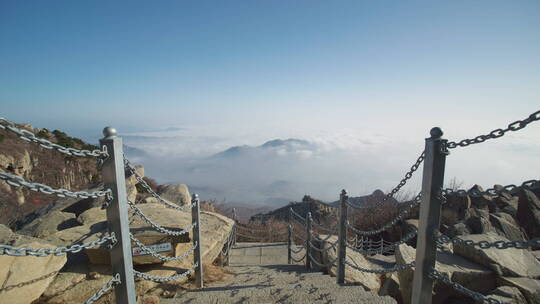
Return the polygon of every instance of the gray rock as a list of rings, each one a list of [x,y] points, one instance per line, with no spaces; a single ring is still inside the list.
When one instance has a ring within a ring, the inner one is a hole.
[[[501,271],[504,276],[519,276],[523,277],[536,278],[540,277],[540,262],[527,250],[510,248],[501,250],[494,248],[484,249],[457,243],[453,247],[454,253],[475,262],[485,266],[495,271]],[[471,235],[459,237],[464,240],[470,240],[475,242],[484,241],[491,243],[497,241],[507,241],[509,240],[499,235],[489,234],[483,234],[481,235]]]
[[[495,228],[491,224],[489,220],[489,213],[487,210],[481,209],[472,208],[467,210],[469,216],[465,223],[472,234],[484,234],[490,232],[496,232]]]
[[[18,233],[24,234],[39,238],[43,238],[62,230],[74,227],[79,225],[75,218],[75,214],[63,212],[56,210],[36,219],[22,228]]]
[[[456,223],[448,228],[445,233],[448,236],[452,238],[457,236],[468,235],[470,234],[470,232],[467,226],[463,223]]]
[[[485,294],[496,287],[495,281],[496,277],[494,272],[483,266],[468,260],[460,256],[452,254],[448,252],[438,252],[437,256],[436,269],[441,272],[447,274],[451,280],[460,284],[471,290]],[[436,282],[434,288],[433,303],[445,303],[455,298],[461,299],[463,296],[447,285],[440,282]],[[415,267],[397,272],[399,278],[400,288],[404,303],[410,303],[412,288],[412,284]],[[416,249],[404,244],[398,247],[395,252],[396,261],[398,265],[402,265],[410,263],[416,259]]]
[[[457,223],[466,219],[468,215],[466,211],[471,208],[471,201],[469,196],[448,195],[447,199],[447,203],[443,205],[441,212],[441,223],[446,225],[451,226]]]
[[[179,205],[185,205],[191,203],[191,197],[187,185],[183,184],[167,184],[159,186],[158,190],[158,194],[163,198],[169,201]]]
[[[506,286],[501,286],[496,289],[486,296],[499,301],[502,303],[515,304],[525,304],[528,302],[518,288],[514,287]]]
[[[520,229],[519,225],[517,223],[509,214],[503,213],[491,213],[490,216],[490,221],[492,225],[495,229],[498,234],[512,241],[525,239],[525,237]]]
[[[540,280],[526,278],[499,277],[498,280],[498,286],[508,286],[517,288],[522,294],[526,299],[529,304],[540,304]]]
[[[517,214],[517,219],[519,223],[523,228],[527,234],[530,239],[540,237],[540,201],[533,192],[525,189],[521,189],[518,194],[519,196],[519,200]]]

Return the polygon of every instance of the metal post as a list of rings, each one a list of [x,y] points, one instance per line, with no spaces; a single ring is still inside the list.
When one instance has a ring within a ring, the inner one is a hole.
[[[292,254],[291,250],[292,244],[292,226],[290,223],[288,226],[288,247],[287,245],[288,251],[288,264],[292,264]]]
[[[443,185],[446,154],[443,150],[443,145],[445,140],[440,137],[444,134],[440,128],[433,128],[430,132],[431,137],[426,139],[425,150],[425,156],[423,168],[422,193],[422,198],[420,207],[419,226],[417,237],[416,261],[411,302],[417,304],[428,304],[432,303],[432,299],[433,279],[428,275],[435,266],[436,258],[436,245],[434,232],[439,229],[441,208],[441,201],[439,193]]]
[[[105,189],[111,189],[112,193],[112,199],[109,203],[106,209],[107,219],[109,232],[115,234],[117,242],[112,248],[110,252],[111,265],[113,274],[120,273],[121,284],[114,288],[116,303],[127,304],[135,304],[136,300],[131,243],[129,236],[129,226],[127,198],[125,179],[125,172],[122,139],[118,137],[115,129],[111,127],[106,127],[103,131],[104,138],[100,140],[100,145],[106,147],[109,156],[104,160],[102,168],[102,175]]]
[[[236,245],[236,239],[237,241],[236,232],[236,224],[238,221],[237,222],[237,217],[235,208],[232,208],[234,224],[233,229],[233,235],[234,239],[233,242],[233,246]]]
[[[193,245],[196,246],[194,253],[194,261],[197,265],[195,270],[196,280],[196,284],[198,288],[203,288],[203,273],[202,256],[201,231],[200,208],[199,199],[197,194],[193,194],[192,201],[193,206],[192,209],[192,221],[197,224],[193,229]]]
[[[307,214],[306,221],[307,219],[306,228],[306,257],[305,264],[306,262],[306,267],[309,271],[311,268],[311,257],[310,259],[311,251],[311,243],[312,225],[312,221],[311,212],[308,212]]]
[[[342,190],[340,197],[340,212],[339,225],[338,248],[338,252],[337,279],[337,283],[342,285],[345,281],[345,267],[346,253],[347,231],[347,214],[348,208],[346,203],[348,199],[348,196],[346,190]]]

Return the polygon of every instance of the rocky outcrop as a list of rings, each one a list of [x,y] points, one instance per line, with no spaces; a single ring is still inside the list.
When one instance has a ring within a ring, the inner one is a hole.
[[[508,286],[517,288],[522,294],[526,299],[528,304],[540,304],[540,280],[538,280],[527,278],[519,278],[503,277],[498,278],[498,284],[501,286]]]
[[[491,269],[496,272],[501,271],[503,276],[516,276],[534,278],[540,277],[540,264],[534,255],[527,250],[520,249],[508,248],[503,250],[495,248],[484,249],[467,245],[460,243],[456,243],[453,247],[454,253]],[[465,241],[470,240],[476,243],[481,241],[485,241],[491,243],[498,241],[508,242],[508,239],[494,234],[483,234],[481,235],[471,235],[459,237]]]
[[[517,219],[520,224],[523,228],[527,234],[528,238],[535,238],[540,237],[540,201],[533,192],[525,189],[520,189],[518,196],[519,198],[517,214]]]
[[[165,184],[167,185],[162,185],[158,187],[158,194],[163,198],[175,204],[182,206],[191,203],[191,197],[188,188],[185,184]]]
[[[82,303],[111,278],[109,265],[98,265],[87,263],[81,263],[79,264],[73,264],[58,275],[47,290],[40,299],[42,303],[54,304],[67,303]],[[203,260],[203,264],[211,264],[218,256],[221,251],[234,224],[232,220],[218,214],[206,212],[201,212],[201,218],[202,252]],[[161,264],[143,265],[136,266],[136,270],[153,275],[165,277],[172,276],[178,272],[182,272],[192,267],[194,258],[190,255],[185,259],[178,261],[172,261]],[[160,284],[151,281],[141,280],[136,282],[136,293],[141,296],[146,294],[150,290],[160,285]],[[179,243],[182,247],[176,247],[184,252],[192,245],[189,243]],[[184,278],[165,285],[184,283],[189,278]],[[104,302],[112,301],[112,294],[104,295]]]
[[[488,297],[498,301],[502,303],[514,304],[518,304],[527,303],[527,301],[519,289],[514,287],[506,286],[501,286],[496,289],[489,294]]]
[[[378,291],[381,285],[381,282],[378,275],[373,273],[362,272],[347,266],[345,268],[345,281],[362,285],[365,289],[373,291]],[[337,246],[332,247],[329,243],[335,243],[337,240],[337,236],[330,236],[327,241],[318,243],[317,246],[323,249],[328,249],[322,254],[312,253],[312,255],[319,257],[323,264],[327,264],[336,259],[337,255]],[[381,266],[369,261],[366,257],[356,252],[349,250],[347,253],[346,261],[359,267],[370,269],[376,269],[381,267]],[[337,272],[336,263],[330,267],[327,267],[325,270],[332,275],[335,276]],[[322,240],[326,238],[326,235],[321,235]]]
[[[447,274],[451,280],[460,284],[471,290],[486,294],[496,287],[496,277],[494,272],[487,268],[461,257],[448,252],[439,252],[437,256],[436,269],[441,272]],[[412,284],[414,273],[414,267],[398,272],[400,288],[404,303],[410,303],[412,288]],[[462,295],[440,282],[436,281],[434,289],[435,292],[433,298],[433,303],[443,303],[448,299],[455,297],[462,297]],[[402,265],[410,263],[415,260],[416,250],[408,245],[402,244],[395,250],[395,256],[397,265]]]
[[[49,213],[46,217],[42,217],[38,218],[22,228],[18,233],[26,234],[35,237],[39,238],[43,238],[62,230],[74,227],[79,225],[76,219],[74,214],[56,210]]]
[[[4,299],[9,299],[9,303],[29,304],[38,298],[46,289],[66,262],[66,256],[60,256],[50,255],[45,257],[25,256],[20,257],[18,256],[0,255],[0,303]],[[17,235],[4,226],[0,226],[0,243],[5,244],[10,244],[17,247],[40,248],[55,248],[55,246],[33,238],[26,236]]]

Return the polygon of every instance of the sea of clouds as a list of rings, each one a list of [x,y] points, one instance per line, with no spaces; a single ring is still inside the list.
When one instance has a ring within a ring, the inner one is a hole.
[[[197,192],[204,198],[228,202],[278,206],[294,200],[299,201],[305,193],[325,201],[337,201],[340,190],[346,188],[352,196],[366,195],[377,189],[387,192],[397,184],[423,150],[425,133],[410,131],[398,132],[394,129],[337,126],[323,130],[308,127],[290,126],[279,128],[274,127],[232,126],[206,125],[137,132],[123,134],[124,144],[131,148],[127,153],[133,162],[144,165],[147,175],[162,183],[187,183],[192,192]],[[540,147],[537,130],[525,130],[483,144],[453,150],[447,159],[446,176],[447,183],[454,179],[467,188],[476,183],[486,188],[496,184],[518,184],[525,180],[538,178],[538,170],[540,163]],[[452,139],[458,139],[462,136],[476,136],[488,129],[455,126]],[[413,193],[420,190],[422,171],[421,167],[404,189],[405,192]]]

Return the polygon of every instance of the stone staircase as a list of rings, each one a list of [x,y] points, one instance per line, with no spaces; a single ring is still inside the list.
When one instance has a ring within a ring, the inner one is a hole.
[[[261,304],[273,303],[396,303],[394,299],[387,297],[382,297],[372,292],[365,291],[361,286],[351,285],[336,285],[336,279],[320,272],[307,272],[304,265],[287,265],[287,245],[282,243],[271,244],[249,243],[238,243],[231,253],[230,264],[226,269],[235,275],[223,282],[212,284],[201,290],[193,290],[184,292],[171,299],[163,299],[161,303],[169,304],[186,303],[194,304],[196,303],[215,304],[240,303],[244,304],[253,303]]]

